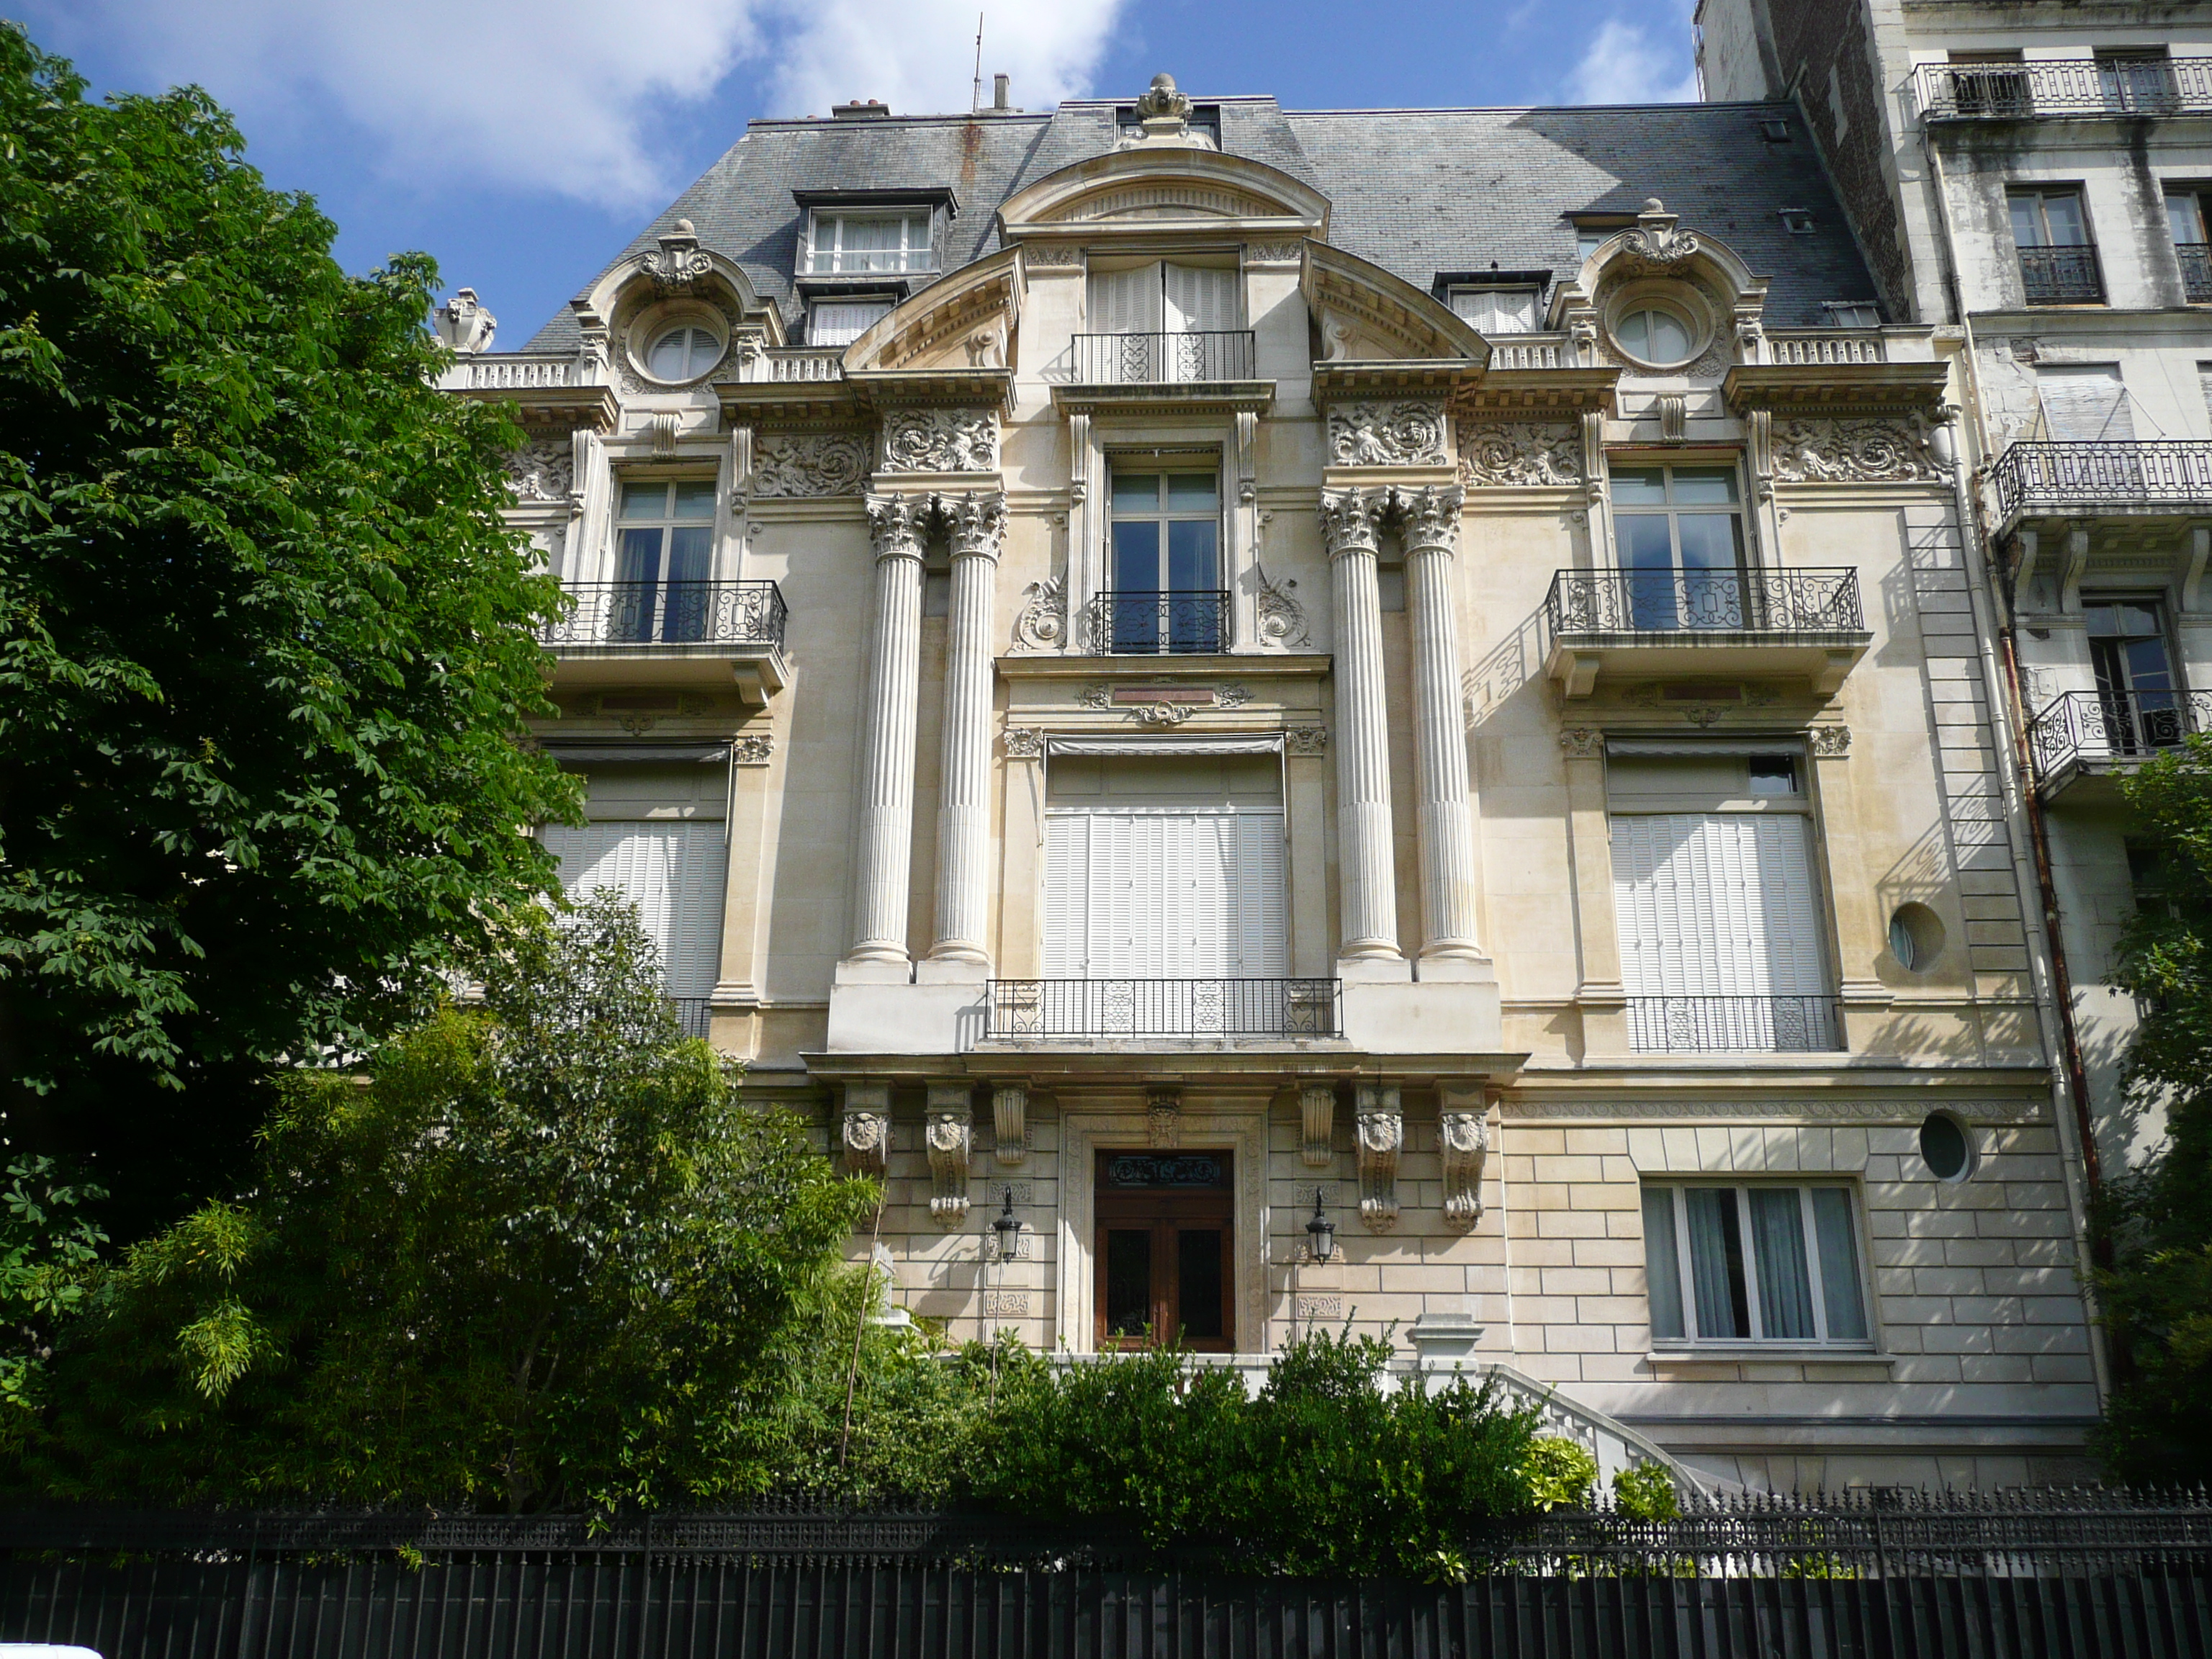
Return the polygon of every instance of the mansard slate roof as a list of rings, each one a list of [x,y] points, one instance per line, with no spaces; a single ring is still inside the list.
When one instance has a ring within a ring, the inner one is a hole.
[[[1571,214],[1633,214],[1648,197],[1659,196],[1686,228],[1717,234],[1771,282],[1765,317],[1769,327],[1826,325],[1823,301],[1871,301],[1876,293],[1799,116],[1790,104],[1750,103],[1494,109],[1284,112],[1271,97],[1194,98],[1202,113],[1217,110],[1223,151],[1262,161],[1311,185],[1332,200],[1329,240],[1426,290],[1439,272],[1549,270],[1562,280],[1580,265]],[[780,306],[795,336],[800,307],[792,279],[804,214],[793,192],[950,189],[957,203],[945,251],[948,273],[996,249],[995,209],[1016,190],[1115,145],[1119,103],[1085,100],[1043,112],[761,121],[599,273],[649,247],[680,218],[691,219],[702,245],[740,264],[763,298]],[[578,340],[574,315],[564,312],[541,329],[524,349],[568,350]],[[1810,211],[1809,235],[1785,228],[1784,210]],[[1761,129],[1786,121],[1791,141],[1768,143]]]

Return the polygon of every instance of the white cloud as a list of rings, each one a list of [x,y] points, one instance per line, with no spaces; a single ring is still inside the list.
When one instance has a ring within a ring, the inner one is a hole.
[[[1617,104],[1696,101],[1698,92],[1686,24],[1671,24],[1668,34],[1662,35],[1616,18],[1605,22],[1597,31],[1573,73],[1571,85],[1577,102]]]
[[[665,118],[702,105],[737,70],[751,67],[777,112],[825,114],[833,100],[874,95],[904,111],[963,110],[969,97],[975,15],[963,0],[494,0],[461,8],[430,0],[77,0],[40,30],[64,51],[94,39],[153,86],[197,81],[252,125],[257,118],[309,125],[332,113],[377,145],[384,169],[550,191],[621,210],[658,205],[686,180],[672,178],[654,142]],[[987,21],[984,73],[1012,73],[1018,100],[1033,107],[1085,88],[1122,0],[1059,0]]]

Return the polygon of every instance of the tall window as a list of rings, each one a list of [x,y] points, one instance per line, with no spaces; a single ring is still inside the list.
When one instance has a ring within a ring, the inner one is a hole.
[[[2029,303],[2094,303],[2103,300],[2101,276],[2079,188],[2069,186],[2011,191],[2008,198],[2011,228],[2021,269],[2026,297]]]
[[[2112,753],[2130,753],[2179,744],[2186,731],[2185,701],[2169,647],[2163,605],[2154,597],[2106,597],[2085,601],[2085,620],[2105,735]]]
[[[691,1004],[687,1022],[696,1035],[705,1036],[703,1008],[717,981],[727,854],[724,823],[718,818],[667,819],[640,817],[593,820],[580,826],[547,825],[540,832],[544,847],[556,857],[563,891],[579,899],[602,887],[617,889],[639,907],[644,928],[657,945],[668,995]],[[593,793],[653,799],[658,805],[719,812],[725,781],[720,769],[693,765],[681,773],[628,768],[593,776]]]
[[[1647,1186],[1642,1194],[1652,1339],[1660,1343],[1768,1342],[1812,1345],[1865,1345],[1869,1328],[1850,1190],[1841,1185],[1708,1185],[1685,1183]]]
[[[2169,189],[2166,198],[2170,230],[2183,276],[2185,297],[2191,303],[2212,303],[2212,236],[2208,236],[2208,223],[2212,223],[2212,214],[2208,214],[2208,199],[2212,192],[2198,185],[2183,189]]]
[[[716,487],[711,481],[656,481],[626,484],[623,489],[617,531],[615,608],[608,637],[617,641],[679,642],[703,638],[709,598]]]
[[[2171,108],[2176,100],[2176,86],[2170,56],[2163,47],[2099,50],[2095,54],[2100,88],[2106,108],[2117,111],[2155,111]]]
[[[1744,544],[1736,471],[1733,466],[1615,466],[1611,472],[1616,540],[1632,625],[1639,629],[1668,630],[1684,628],[1743,628],[1753,624],[1744,605]]]
[[[932,236],[933,215],[928,210],[816,211],[811,221],[810,272],[816,275],[869,274],[933,270],[936,264]]]
[[[1087,288],[1087,333],[1078,341],[1079,380],[1105,383],[1176,383],[1247,379],[1255,372],[1251,335],[1240,327],[1239,272],[1231,267],[1161,262],[1091,271]]]
[[[1112,472],[1110,499],[1112,590],[1106,597],[1104,627],[1112,653],[1212,653],[1224,647],[1227,596],[1221,587],[1219,556],[1220,507],[1218,471],[1124,470],[1117,465]]]
[[[2031,96],[2021,52],[2017,50],[1954,51],[1948,54],[1950,89],[1954,106],[1960,114],[1994,116],[2024,116],[2031,112]]]
[[[1536,331],[1540,327],[1538,290],[1530,287],[1487,288],[1465,285],[1449,289],[1449,302],[1454,312],[1485,336]]]

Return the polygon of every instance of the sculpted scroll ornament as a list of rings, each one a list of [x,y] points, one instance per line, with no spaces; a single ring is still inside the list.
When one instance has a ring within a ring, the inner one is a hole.
[[[1255,629],[1261,646],[1288,649],[1306,646],[1310,641],[1309,624],[1301,606],[1284,591],[1261,577],[1255,598]]]
[[[1046,733],[1042,728],[1026,727],[1007,727],[1004,738],[1004,752],[1008,759],[1036,760],[1043,758],[1046,748]]]
[[[754,498],[805,498],[860,495],[869,469],[868,447],[864,437],[855,432],[804,434],[766,434],[757,439],[750,494]]]
[[[708,275],[712,269],[712,259],[699,248],[692,221],[679,218],[671,233],[658,239],[659,252],[641,256],[640,270],[664,289],[686,288]]]
[[[951,472],[995,471],[1000,462],[1000,434],[996,415],[988,410],[943,409],[894,410],[884,418],[882,442],[884,470],[892,471]]]
[[[573,481],[573,453],[566,447],[546,444],[532,444],[509,453],[504,462],[519,504],[565,503],[569,499]]]
[[[1394,404],[1363,403],[1333,406],[1328,412],[1328,440],[1331,464],[1338,465],[1409,465],[1438,464],[1446,461],[1443,409],[1439,402],[1403,401]]]
[[[933,1218],[941,1225],[954,1225],[963,1218],[969,1207],[968,1182],[972,1140],[972,1114],[964,1088],[941,1090],[932,1085],[926,1133],[927,1156],[934,1180],[930,1207]]]
[[[1813,756],[1826,757],[1837,757],[1848,754],[1850,746],[1851,734],[1849,727],[1842,726],[1820,726],[1810,728],[1808,734],[1808,746]]]
[[[1777,422],[1771,437],[1775,477],[1788,483],[1948,483],[1951,470],[1935,454],[1924,422],[1870,418],[1856,419],[1810,417]]]
[[[1462,483],[1468,485],[1547,486],[1574,485],[1583,481],[1580,436],[1573,428],[1547,422],[1498,421],[1460,429],[1460,471]]]
[[[884,1170],[890,1138],[890,1115],[887,1108],[873,1106],[848,1106],[841,1118],[841,1141],[848,1168],[852,1173],[880,1174]]]
[[[1016,653],[1055,651],[1062,647],[1067,633],[1064,585],[1058,578],[1029,583],[1023,591],[1024,604],[1014,623],[1012,648]]]
[[[1327,753],[1328,732],[1325,726],[1291,726],[1285,731],[1285,750],[1290,756],[1300,757],[1318,757]]]
[[[1439,1117],[1439,1141],[1444,1193],[1443,1215],[1447,1225],[1458,1231],[1471,1229],[1480,1219],[1482,1209],[1479,1186],[1487,1152],[1484,1120],[1477,1112],[1445,1110]]]
[[[1394,1186],[1404,1138],[1400,1091],[1394,1086],[1358,1085],[1354,1132],[1360,1180],[1360,1214],[1363,1224],[1371,1231],[1383,1232],[1394,1226],[1401,1211]]]

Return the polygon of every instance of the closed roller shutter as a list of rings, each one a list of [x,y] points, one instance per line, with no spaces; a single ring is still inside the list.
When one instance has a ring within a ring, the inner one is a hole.
[[[1791,815],[1722,814],[1622,815],[1613,824],[1614,876],[1626,989],[1631,996],[1815,996],[1826,992],[1824,956],[1818,932],[1807,819]]]
[[[646,930],[659,949],[670,996],[709,997],[718,977],[726,860],[723,827],[719,822],[596,821],[580,827],[549,826],[542,832],[545,846],[558,858],[563,891],[580,898],[601,887],[619,889],[639,906]]]
[[[1054,811],[1046,826],[1045,975],[1052,978],[1277,978],[1286,973],[1287,939],[1282,817],[1279,811]]]

